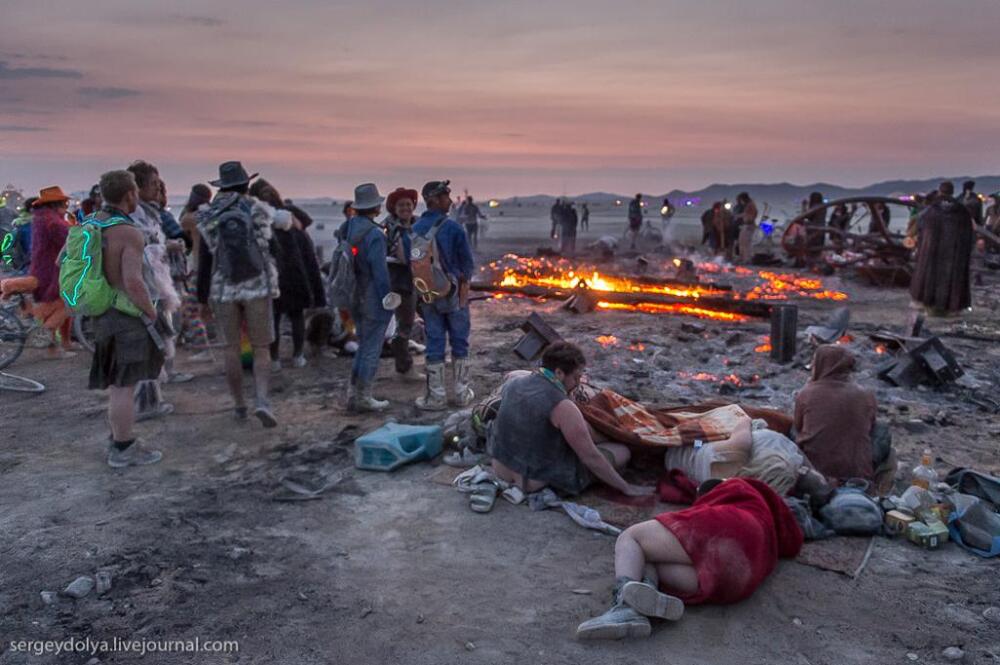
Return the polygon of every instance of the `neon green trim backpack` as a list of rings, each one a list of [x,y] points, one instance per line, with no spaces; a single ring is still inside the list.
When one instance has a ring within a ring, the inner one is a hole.
[[[113,307],[130,316],[140,316],[141,312],[122,292],[114,288],[108,283],[103,270],[103,230],[121,224],[135,224],[127,216],[96,213],[85,218],[81,224],[70,228],[64,248],[60,266],[59,279],[60,293],[67,306],[75,316],[100,316]]]

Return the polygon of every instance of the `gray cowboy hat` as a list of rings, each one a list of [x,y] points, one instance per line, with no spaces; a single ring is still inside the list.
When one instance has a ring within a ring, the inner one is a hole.
[[[380,195],[375,183],[365,183],[359,185],[355,188],[353,208],[358,211],[369,210],[379,207],[386,199]]]
[[[247,184],[260,174],[256,173],[249,175],[245,169],[239,161],[229,161],[219,165],[219,179],[209,182],[212,186],[220,188],[228,188]]]

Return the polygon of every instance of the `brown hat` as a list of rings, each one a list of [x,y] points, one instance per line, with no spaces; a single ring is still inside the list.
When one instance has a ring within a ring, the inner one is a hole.
[[[397,203],[403,199],[410,199],[416,207],[418,200],[418,194],[416,190],[399,187],[389,194],[386,201],[386,208],[390,214],[395,214],[395,208]]]
[[[68,202],[70,199],[59,186],[51,186],[40,189],[39,196],[32,204],[34,208],[45,204],[61,202]]]

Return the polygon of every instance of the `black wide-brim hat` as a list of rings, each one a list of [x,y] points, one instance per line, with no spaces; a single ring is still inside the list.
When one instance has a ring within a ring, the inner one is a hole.
[[[231,161],[220,164],[219,168],[219,180],[209,181],[212,186],[220,188],[226,188],[249,184],[259,173],[249,175],[245,169],[239,161]]]

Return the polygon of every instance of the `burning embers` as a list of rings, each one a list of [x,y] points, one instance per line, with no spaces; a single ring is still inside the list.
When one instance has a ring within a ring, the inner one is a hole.
[[[585,264],[575,264],[564,259],[530,258],[510,254],[489,265],[473,286],[480,290],[545,298],[570,299],[569,307],[579,313],[596,309],[610,311],[633,311],[654,314],[677,314],[722,321],[741,322],[754,317],[770,316],[771,302],[787,300],[792,297],[840,301],[848,299],[846,294],[825,288],[822,279],[706,263],[696,265],[687,260],[674,260],[672,265],[677,268],[677,279],[659,278],[642,275],[625,275],[605,273]],[[698,280],[697,273],[716,276],[724,274],[741,288]],[[682,275],[678,261],[688,268]]]

